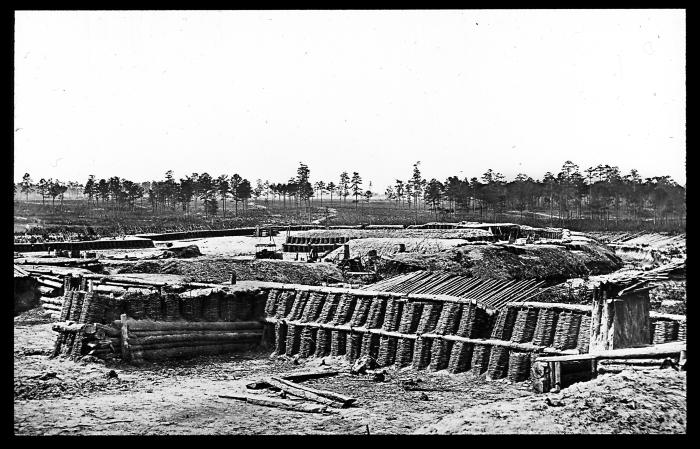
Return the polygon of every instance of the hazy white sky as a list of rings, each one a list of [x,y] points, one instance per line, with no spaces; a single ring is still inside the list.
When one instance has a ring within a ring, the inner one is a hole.
[[[636,167],[643,177],[668,175],[685,184],[685,12],[681,10],[629,10],[613,11],[480,10],[476,11],[309,11],[145,12],[17,12],[15,27],[15,180],[28,171],[36,181],[41,177],[83,181],[92,173],[99,178],[115,175],[137,181],[160,179],[169,168],[178,178],[190,173],[239,174],[252,180],[284,181],[294,175],[300,160],[310,166],[312,180],[336,181],[341,171],[357,171],[380,192],[397,177],[408,179],[415,161],[420,160],[424,177],[443,179],[451,175],[478,177],[490,167],[512,179],[520,171],[539,179],[548,169],[555,173],[568,158],[585,168],[602,163],[619,166],[624,173]]]

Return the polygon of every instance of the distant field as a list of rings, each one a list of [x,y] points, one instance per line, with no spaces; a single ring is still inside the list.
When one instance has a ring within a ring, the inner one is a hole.
[[[234,207],[228,203],[226,218],[220,209],[216,217],[206,217],[200,206],[186,215],[179,209],[159,210],[155,215],[147,204],[136,204],[133,210],[114,211],[109,205],[89,206],[85,200],[65,199],[61,207],[57,201],[53,207],[50,201],[28,200],[14,201],[14,233],[21,234],[26,232],[37,233],[60,232],[95,233],[103,236],[153,232],[179,231],[201,229],[218,229],[259,225],[316,224],[324,223],[327,216],[329,225],[390,224],[419,224],[436,221],[449,222],[462,221],[511,222],[536,226],[552,226],[584,231],[602,230],[611,231],[643,230],[685,232],[685,226],[626,220],[602,222],[597,220],[560,220],[555,217],[550,218],[545,212],[510,212],[482,215],[478,212],[436,213],[426,209],[416,209],[397,208],[394,202],[378,200],[356,205],[349,201],[345,203],[337,201],[313,201],[310,213],[303,208],[292,207],[289,201],[286,208],[282,203],[261,201],[245,210],[239,205],[238,215],[234,215]]]

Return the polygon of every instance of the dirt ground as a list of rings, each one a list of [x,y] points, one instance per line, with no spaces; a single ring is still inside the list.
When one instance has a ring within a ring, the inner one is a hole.
[[[685,433],[685,374],[670,370],[625,371],[616,375],[604,375],[592,382],[574,385],[558,394],[533,395],[527,383],[513,384],[506,381],[488,381],[465,374],[430,373],[423,371],[387,369],[385,381],[375,381],[372,374],[350,375],[346,361],[329,357],[322,359],[327,366],[344,372],[337,376],[305,381],[309,385],[356,397],[356,406],[325,414],[305,413],[255,405],[217,396],[238,392],[273,396],[270,390],[246,390],[245,385],[266,375],[321,366],[320,359],[300,360],[268,357],[269,351],[205,357],[134,367],[122,364],[84,363],[49,357],[55,336],[48,318],[37,308],[15,318],[14,345],[14,425],[16,435],[63,435],[118,434],[141,435],[191,434],[381,434],[436,433],[519,433],[542,432],[566,433],[606,432]]]

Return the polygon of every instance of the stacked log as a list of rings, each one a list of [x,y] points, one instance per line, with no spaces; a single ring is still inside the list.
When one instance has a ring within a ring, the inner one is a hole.
[[[532,340],[537,320],[538,310],[537,308],[527,308],[518,310],[512,334],[511,341],[519,343],[526,342]]]
[[[448,368],[450,353],[453,345],[452,341],[445,340],[441,338],[437,338],[433,340],[432,347],[432,352],[430,358],[430,364],[429,366],[431,371],[436,371]]]
[[[464,342],[456,341],[453,345],[450,356],[448,368],[448,371],[452,373],[460,373],[469,370],[471,366],[471,362],[473,346],[472,344]]]
[[[51,315],[53,319],[60,319],[61,314],[63,309],[63,297],[59,297],[55,298],[42,296],[40,299],[40,303],[43,308]]]
[[[416,339],[412,365],[414,369],[423,369],[429,366],[430,362],[431,354],[431,350],[433,339],[420,337]]]
[[[553,343],[558,315],[554,309],[541,309],[538,315],[533,337],[532,344],[540,346],[551,346]]]
[[[89,355],[96,356],[100,358],[113,358],[120,355],[120,348],[121,342],[119,336],[119,330],[106,325],[94,324],[64,323],[57,323],[53,325],[53,330],[58,333],[54,346],[52,357],[61,355],[73,359],[77,359],[85,355]]]
[[[133,362],[144,359],[153,360],[164,358],[181,357],[202,354],[213,354],[244,349],[259,344],[263,333],[263,325],[257,322],[157,322],[146,320],[128,320],[126,332],[128,339],[127,347]]]
[[[471,363],[471,370],[474,375],[478,376],[482,374],[487,370],[488,366],[491,348],[489,345],[476,344],[474,345]]]
[[[396,357],[395,364],[399,367],[403,367],[411,365],[413,359],[414,347],[415,340],[410,338],[399,338],[397,345]]]
[[[509,357],[509,348],[502,346],[492,346],[487,369],[487,377],[490,379],[500,379],[507,376]]]
[[[508,372],[507,377],[510,382],[521,382],[527,380],[530,375],[530,364],[531,358],[530,353],[514,351],[510,351],[510,354],[508,362]]]
[[[345,331],[333,330],[331,332],[331,356],[338,356],[345,355],[347,346],[346,344],[347,334]]]

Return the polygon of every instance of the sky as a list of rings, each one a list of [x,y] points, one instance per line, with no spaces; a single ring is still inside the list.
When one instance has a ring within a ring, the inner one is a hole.
[[[685,10],[416,10],[402,11],[20,11],[15,14],[15,57],[14,174],[16,182],[28,171],[35,181],[42,177],[84,182],[91,173],[98,178],[117,176],[135,181],[162,179],[168,169],[178,178],[194,172],[216,175],[237,173],[246,178],[283,182],[294,176],[300,161],[310,166],[312,181],[337,181],[341,172],[359,172],[365,184],[380,192],[399,178],[408,179],[417,160],[424,178],[479,177],[490,168],[511,179],[521,172],[540,179],[548,170],[556,174],[567,159],[585,168],[603,163],[618,167],[625,174],[634,167],[644,177],[669,175],[680,184],[686,183],[685,98]]]

